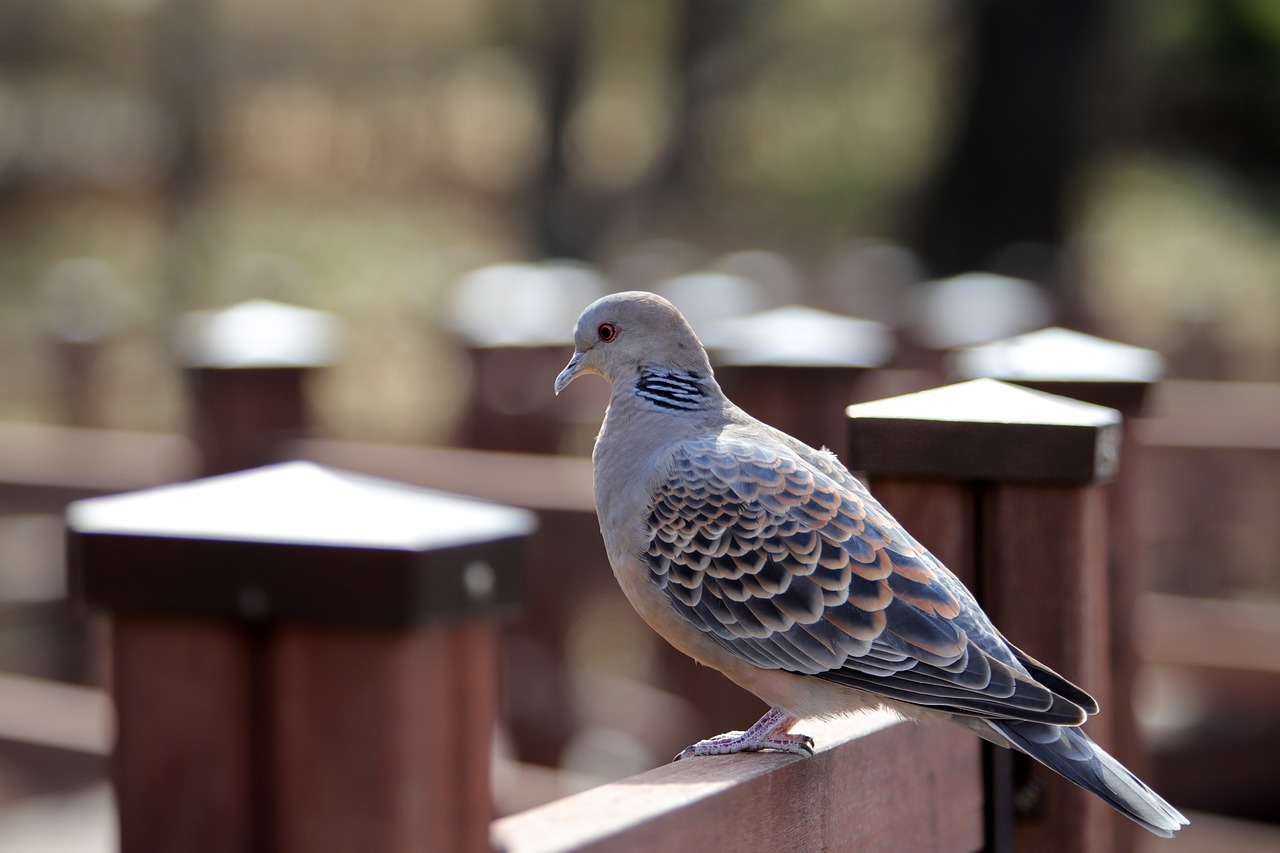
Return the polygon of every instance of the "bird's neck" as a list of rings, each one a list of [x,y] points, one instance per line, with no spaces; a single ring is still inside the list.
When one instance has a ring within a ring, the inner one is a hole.
[[[606,469],[617,479],[628,482],[642,480],[677,443],[692,433],[713,428],[724,419],[730,407],[709,369],[704,370],[683,368],[645,366],[628,376],[614,377],[611,397],[593,454],[597,470]]]
[[[648,407],[657,411],[678,412],[691,412],[704,410],[714,405],[721,396],[718,386],[709,372],[666,367],[646,366],[640,369],[631,389],[640,407]]]

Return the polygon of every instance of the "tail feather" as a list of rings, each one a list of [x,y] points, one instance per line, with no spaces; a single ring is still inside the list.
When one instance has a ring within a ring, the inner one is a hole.
[[[1009,643],[1010,648],[1020,662],[1024,665],[1035,680],[1057,694],[1080,706],[1089,715],[1098,714],[1100,709],[1096,699],[1075,684],[1015,646]]]
[[[1080,728],[1006,720],[987,720],[988,725],[1006,739],[1013,746],[1085,789],[1095,793],[1119,811],[1158,836],[1169,837],[1188,822],[1184,816],[1094,742]]]

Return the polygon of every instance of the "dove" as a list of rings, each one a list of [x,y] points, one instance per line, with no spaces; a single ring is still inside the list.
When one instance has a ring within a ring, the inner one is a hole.
[[[1079,727],[1100,708],[1091,695],[1005,640],[961,581],[907,532],[830,451],[815,449],[745,413],[723,395],[699,337],[673,304],[652,293],[625,292],[602,297],[584,309],[574,329],[574,354],[553,384],[557,395],[579,376],[596,373],[611,384],[610,400],[593,450],[594,494],[601,534],[611,567],[626,597],[642,619],[674,647],[761,698],[771,709],[750,728],[705,739],[685,749],[676,759],[763,750],[812,755],[813,740],[791,729],[805,717],[831,717],[879,707],[920,722],[951,722],[1001,746],[1021,751],[1091,792],[1156,835],[1169,837],[1188,820],[1088,737]]]

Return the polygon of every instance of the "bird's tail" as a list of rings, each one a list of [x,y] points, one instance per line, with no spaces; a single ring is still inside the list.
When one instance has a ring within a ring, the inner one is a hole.
[[[986,720],[988,724],[1018,749],[1080,786],[1098,795],[1123,814],[1158,836],[1168,837],[1189,822],[1183,815],[1094,742],[1080,728],[1010,720]]]

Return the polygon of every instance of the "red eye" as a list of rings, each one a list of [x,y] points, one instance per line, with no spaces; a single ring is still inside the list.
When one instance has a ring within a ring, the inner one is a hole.
[[[616,326],[612,323],[604,323],[599,326],[597,331],[599,340],[606,343],[611,341],[616,337],[617,333]]]

